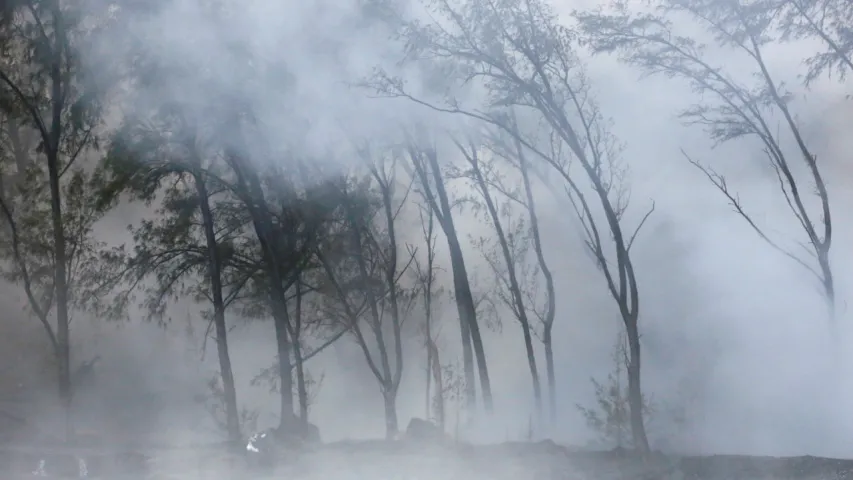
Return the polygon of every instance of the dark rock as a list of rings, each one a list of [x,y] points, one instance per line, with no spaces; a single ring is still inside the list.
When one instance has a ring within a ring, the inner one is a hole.
[[[320,432],[317,426],[309,422],[305,422],[294,416],[287,422],[283,422],[275,431],[276,437],[281,444],[293,448],[321,444]]]
[[[432,422],[418,418],[412,418],[409,423],[406,429],[405,438],[409,440],[422,441],[429,441],[431,442],[442,441],[446,438],[444,432],[436,425]]]

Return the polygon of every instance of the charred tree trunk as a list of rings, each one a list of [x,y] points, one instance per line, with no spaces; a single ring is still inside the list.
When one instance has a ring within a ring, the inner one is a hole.
[[[216,341],[221,378],[222,377],[225,406],[227,435],[230,442],[236,445],[242,441],[235,384],[227,340],[227,331],[221,274],[222,265],[216,237],[214,220],[209,201],[209,196],[204,178],[199,174],[195,174],[194,179],[203,221],[203,225],[208,253],[208,274],[210,278],[211,295],[214,311],[213,319],[216,335]]]

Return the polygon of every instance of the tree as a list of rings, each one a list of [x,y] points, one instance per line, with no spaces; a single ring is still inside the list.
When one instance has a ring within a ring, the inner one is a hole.
[[[249,150],[241,146],[231,146],[226,153],[226,157],[237,177],[237,186],[247,205],[261,250],[263,274],[275,328],[278,353],[278,371],[280,375],[280,424],[279,429],[282,433],[293,429],[295,418],[293,404],[293,382],[291,370],[291,327],[285,292],[298,280],[298,273],[304,263],[304,256],[299,254],[302,250],[281,248],[289,243],[300,241],[291,231],[276,231],[274,218],[255,165],[251,164],[245,153]]]
[[[450,255],[456,303],[459,315],[463,352],[463,364],[465,375],[465,385],[469,411],[473,414],[476,410],[476,396],[474,370],[474,356],[476,358],[484,405],[488,414],[493,412],[493,402],[488,367],[477,315],[477,310],[468,275],[461,246],[453,219],[452,205],[446,191],[445,180],[439,164],[437,151],[432,147],[420,147],[410,141],[407,147],[410,162],[407,166],[416,180],[421,193],[434,213],[445,235]]]
[[[728,183],[726,176],[683,153],[726,198],[736,212],[765,243],[801,266],[817,278],[828,308],[830,324],[834,325],[836,304],[835,282],[830,257],[833,230],[829,197],[821,167],[803,135],[789,104],[792,95],[775,79],[765,58],[765,48],[779,38],[773,30],[773,13],[764,9],[762,5],[737,2],[710,3],[697,0],[662,0],[655,13],[631,13],[624,3],[616,2],[612,10],[578,15],[579,22],[594,52],[614,52],[623,61],[650,74],[659,73],[686,80],[696,92],[709,95],[717,101],[711,104],[705,95],[702,101],[683,110],[680,115],[689,124],[705,127],[715,145],[743,138],[756,139],[770,166],[774,169],[785,204],[801,228],[804,238],[798,246],[805,247],[806,255],[801,254],[776,239],[748,212]],[[685,13],[711,33],[718,47],[743,53],[753,67],[753,83],[739,81],[724,68],[712,64],[705,56],[708,46],[691,36],[677,35],[669,15]],[[810,210],[805,192],[813,188],[820,207],[818,211]],[[780,131],[772,115],[781,115],[785,128]],[[793,153],[784,147],[789,140],[796,146]],[[795,164],[799,161],[807,168],[801,173]]]
[[[84,13],[85,5],[64,3],[54,0],[5,2],[0,13],[0,48],[3,54],[0,64],[0,105],[11,141],[33,130],[37,145],[34,152],[24,141],[12,146],[18,159],[32,155],[43,160],[38,162],[41,179],[47,187],[48,211],[47,222],[50,226],[50,241],[48,247],[53,258],[51,300],[56,312],[55,334],[48,333],[56,351],[58,374],[59,395],[66,412],[66,435],[70,434],[70,415],[71,401],[69,328],[73,289],[70,273],[74,246],[69,244],[69,238],[82,232],[66,232],[66,217],[75,215],[64,196],[70,187],[63,187],[63,176],[73,168],[76,161],[85,150],[98,145],[95,131],[100,121],[100,93],[87,75],[85,59],[77,47],[84,44],[99,32],[98,20]],[[25,270],[19,230],[15,223],[12,206],[5,202],[4,214],[11,232],[15,261],[24,284],[32,282]],[[27,292],[30,306],[43,312],[36,314],[49,332],[42,300]],[[71,184],[86,185],[84,180],[72,180]],[[89,232],[84,227],[83,235],[75,238],[85,239]],[[81,172],[75,177],[82,179]]]
[[[776,0],[767,2],[765,6],[769,11],[766,18],[776,19],[784,41],[811,38],[816,38],[826,47],[825,51],[817,52],[806,59],[808,69],[804,79],[807,86],[824,74],[830,75],[834,73],[839,81],[845,80],[848,74],[853,71],[853,33],[850,28],[853,18],[853,5],[844,0]]]
[[[630,362],[628,369],[632,432],[637,450],[648,453],[648,443],[642,418],[641,353],[639,326],[639,289],[630,250],[639,228],[630,235],[623,226],[623,215],[627,207],[627,193],[624,184],[625,169],[620,165],[616,143],[590,93],[590,86],[576,53],[577,45],[575,33],[558,24],[555,15],[548,6],[536,0],[466,0],[458,3],[442,0],[432,9],[433,16],[448,21],[448,27],[410,22],[401,31],[411,61],[425,62],[448,79],[446,102],[438,103],[412,95],[403,81],[379,71],[371,84],[385,95],[406,98],[438,111],[460,115],[500,128],[547,164],[559,177],[582,223],[588,246],[605,279],[607,288],[618,307],[628,337]],[[552,133],[551,152],[543,151],[513,120],[512,109],[523,110],[539,120],[534,126]],[[485,94],[485,105],[467,106],[459,94],[459,87],[477,79]],[[571,169],[570,159],[575,160],[589,186],[584,189]],[[587,195],[595,199],[604,218],[602,227]],[[651,210],[642,217],[639,226],[643,226]],[[613,255],[605,253],[609,246]]]
[[[531,282],[535,283],[540,275],[545,280],[545,310],[533,306],[532,311],[542,324],[542,334],[541,339],[545,350],[546,372],[548,384],[549,410],[552,421],[556,420],[557,412],[556,389],[556,378],[553,348],[553,327],[556,314],[556,295],[553,276],[550,269],[543,249],[539,221],[531,178],[531,166],[525,150],[520,141],[513,136],[507,135],[500,130],[494,128],[490,136],[489,147],[493,154],[504,159],[520,172],[523,194],[514,189],[498,187],[503,194],[526,211],[529,224],[529,234],[536,260],[537,271],[533,272]],[[535,294],[536,289],[532,286],[528,294]],[[538,299],[530,298],[529,303],[535,303]]]
[[[223,204],[227,216],[219,216],[210,200],[228,194],[228,186],[219,181],[216,171],[217,148],[198,124],[187,119],[187,113],[181,105],[168,103],[155,109],[149,118],[129,116],[114,139],[106,165],[111,171],[110,185],[101,193],[104,202],[124,192],[149,204],[153,203],[159,194],[163,196],[158,221],[145,221],[135,232],[135,252],[125,259],[122,275],[129,275],[132,288],[151,274],[159,280],[147,298],[148,316],[162,319],[170,297],[188,293],[212,303],[213,310],[210,320],[214,327],[221,379],[221,397],[224,403],[226,431],[229,440],[236,445],[242,441],[236,391],[227,340],[226,301],[223,284],[223,271],[235,253],[233,242],[235,236],[243,233],[245,215],[227,208],[228,204]],[[204,287],[190,281],[190,287],[184,287],[184,282],[195,275],[202,277]],[[117,306],[121,312],[127,306],[120,301]],[[128,298],[131,288],[121,298]]]
[[[328,285],[324,290],[328,292],[336,308],[327,310],[327,315],[340,320],[353,334],[364,355],[367,364],[379,383],[383,396],[386,425],[386,436],[390,439],[395,438],[399,431],[396,404],[397,395],[403,372],[402,332],[404,320],[410,310],[414,296],[400,285],[400,280],[407,272],[413,261],[400,262],[397,229],[398,215],[405,204],[409,191],[398,194],[396,172],[398,157],[386,157],[365,147],[359,153],[368,172],[367,178],[357,179],[342,194],[350,200],[343,203],[341,227],[336,239],[317,254],[326,272]],[[385,338],[389,329],[391,334],[390,342]],[[372,334],[372,340],[364,333]]]
[[[533,331],[529,317],[528,295],[523,292],[525,278],[519,278],[525,261],[526,227],[524,222],[513,218],[510,208],[501,208],[491,190],[507,190],[501,186],[501,175],[497,172],[494,164],[483,160],[478,152],[478,146],[471,140],[468,147],[454,139],[455,144],[467,163],[465,170],[458,175],[469,179],[482,200],[482,205],[475,201],[475,205],[485,208],[488,220],[494,230],[499,253],[489,250],[490,244],[485,238],[477,242],[480,249],[495,276],[498,289],[498,295],[513,314],[521,326],[530,374],[532,379],[533,395],[537,415],[541,421],[542,401],[541,382],[533,342]],[[509,207],[510,203],[504,203],[503,207]]]
[[[441,430],[445,430],[446,422],[443,379],[440,355],[436,342],[436,312],[437,300],[441,298],[445,290],[436,284],[436,254],[435,215],[429,205],[419,204],[419,217],[423,235],[425,256],[423,261],[419,260],[416,249],[410,247],[409,252],[413,259],[418,290],[422,298],[424,314],[424,345],[426,353],[425,412],[427,419],[435,419]],[[434,382],[434,394],[431,390]]]

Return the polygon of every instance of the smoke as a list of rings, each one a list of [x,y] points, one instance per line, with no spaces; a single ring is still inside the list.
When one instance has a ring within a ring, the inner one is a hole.
[[[681,153],[680,148],[709,162],[732,179],[744,204],[768,230],[794,248],[800,231],[780,200],[776,180],[755,144],[745,140],[712,150],[703,132],[680,125],[676,111],[702,99],[676,80],[638,77],[637,72],[607,59],[590,60],[590,77],[605,115],[613,117],[615,135],[627,145],[622,157],[631,167],[632,206],[624,221],[635,226],[654,198],[656,210],[633,250],[640,280],[646,391],[665,403],[685,400],[678,387],[688,378],[698,400],[692,404],[689,448],[702,452],[853,455],[843,441],[853,422],[846,406],[852,399],[849,367],[831,364],[831,343],[818,290],[807,273],[761,241]],[[238,94],[251,105],[270,150],[291,152],[346,167],[349,138],[396,139],[403,125],[418,124],[436,132],[458,122],[403,101],[369,98],[369,92],[353,85],[379,67],[407,75],[418,92],[434,88],[415,71],[395,71],[402,47],[360,0],[295,2],[248,0],[227,4],[228,12],[213,14],[215,3],[198,0],[171,0],[144,14],[122,20],[122,29],[105,35],[94,49],[106,71],[123,62],[134,41],[143,42],[157,64],[183,72],[157,87],[131,86],[120,103],[123,113],[173,100],[196,106],[199,121]],[[124,429],[159,431],[169,425],[195,442],[194,427],[206,423],[203,438],[215,429],[193,398],[204,390],[204,379],[216,370],[210,354],[201,362],[199,335],[189,340],[183,333],[187,315],[200,327],[198,308],[187,303],[173,307],[174,322],[164,331],[150,324],[122,328],[95,322],[74,332],[78,347],[98,335],[90,349],[103,355],[105,365],[89,412],[107,412]],[[609,348],[622,325],[603,280],[582,247],[573,214],[563,198],[543,188],[537,195],[545,246],[559,291],[554,335],[557,360],[559,417],[549,434],[566,443],[582,444],[592,437],[573,405],[593,402],[589,377],[607,375]],[[383,435],[380,393],[357,348],[348,339],[309,362],[310,371],[325,378],[311,416],[326,440]],[[852,293],[847,275],[853,261],[842,245],[850,242],[849,216],[841,206],[849,199],[850,169],[842,160],[849,149],[839,125],[850,124],[847,110],[835,107],[839,88],[827,82],[792,103],[822,159],[827,158],[836,225],[835,270],[838,276],[841,325],[851,320],[844,301]],[[483,442],[523,436],[533,412],[530,383],[517,326],[505,310],[503,333],[487,333],[486,351],[491,363],[497,411],[494,419],[465,434]],[[271,365],[275,350],[268,324],[233,320],[232,351],[241,405],[260,411],[260,426],[275,425],[277,398],[263,386],[249,386],[258,369]],[[410,340],[399,407],[401,423],[423,414],[422,357],[418,342]],[[785,46],[767,57],[780,78],[796,83],[801,50]],[[128,240],[120,231],[132,218],[152,214],[142,211],[112,213],[101,228],[103,237],[115,244]],[[450,358],[458,354],[454,305],[446,301],[441,337]],[[469,211],[457,218],[461,238],[490,234]],[[465,253],[471,275],[489,275],[479,253],[469,246]],[[720,54],[728,69],[737,70],[740,60]],[[448,270],[442,236],[437,257]],[[417,243],[419,231],[415,226],[405,240]],[[449,274],[440,279],[449,287]]]

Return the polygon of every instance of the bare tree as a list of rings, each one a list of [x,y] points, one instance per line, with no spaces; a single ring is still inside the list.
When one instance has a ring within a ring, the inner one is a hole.
[[[785,204],[801,228],[805,239],[798,242],[803,251],[795,250],[776,239],[748,213],[724,175],[683,153],[691,163],[702,171],[755,233],[770,246],[803,267],[817,278],[828,308],[830,323],[835,324],[836,295],[830,253],[833,233],[828,190],[816,157],[810,148],[789,105],[791,94],[775,79],[765,58],[765,48],[779,39],[772,29],[773,13],[765,10],[762,5],[732,1],[713,3],[697,0],[661,0],[656,14],[631,13],[625,4],[617,2],[611,12],[601,11],[577,16],[594,52],[615,52],[624,62],[638,67],[647,73],[682,78],[703,95],[702,103],[689,106],[680,114],[687,123],[705,127],[715,145],[741,138],[755,138],[776,175]],[[755,83],[745,83],[738,80],[724,68],[711,63],[703,54],[707,47],[695,38],[676,34],[668,15],[687,14],[713,35],[719,47],[742,53],[752,64]],[[820,206],[817,212],[809,208],[807,194],[812,189]],[[773,115],[781,115],[785,128],[780,131],[775,125]],[[796,149],[791,153],[784,146],[788,140],[793,140]],[[806,171],[798,169],[798,160]],[[709,96],[717,100],[709,103]]]
[[[425,414],[427,419],[434,418],[443,432],[446,423],[444,398],[442,394],[444,388],[441,369],[440,356],[436,343],[436,304],[443,294],[443,290],[436,282],[436,254],[435,215],[429,205],[419,205],[419,215],[424,241],[425,258],[423,262],[417,258],[417,250],[410,246],[408,251],[414,260],[415,273],[419,292],[422,298],[424,314],[424,346],[426,351]],[[434,394],[432,390],[433,384],[435,389]]]
[[[476,410],[476,395],[474,371],[474,357],[476,357],[485,410],[490,414],[493,410],[493,400],[486,356],[477,315],[477,307],[473,296],[461,246],[453,218],[452,206],[446,188],[445,181],[438,159],[438,155],[434,147],[419,147],[413,142],[409,142],[408,151],[411,163],[407,165],[417,182],[422,194],[435,215],[445,235],[450,253],[456,303],[459,315],[463,352],[463,364],[465,375],[465,385],[469,411],[472,415]]]
[[[399,431],[396,402],[403,371],[402,328],[415,296],[401,287],[400,279],[408,270],[414,257],[400,261],[397,228],[398,216],[408,197],[408,189],[398,196],[396,172],[398,158],[383,156],[364,148],[359,152],[368,171],[368,177],[345,187],[342,197],[349,200],[343,203],[341,226],[338,236],[323,249],[318,251],[318,258],[325,271],[328,285],[325,289],[335,308],[326,310],[328,315],[337,318],[353,333],[369,367],[379,383],[384,401],[387,438],[395,438]],[[385,339],[390,329],[391,340]]]
[[[492,136],[491,149],[495,154],[505,159],[511,164],[518,169],[522,179],[523,195],[505,188],[501,189],[506,196],[521,206],[526,210],[529,222],[529,230],[533,248],[536,258],[538,270],[545,282],[545,309],[531,308],[542,324],[542,340],[545,352],[549,399],[549,410],[552,421],[556,420],[557,412],[556,387],[556,379],[553,348],[553,327],[556,314],[556,295],[553,276],[550,269],[543,249],[539,221],[531,178],[531,165],[524,148],[516,136],[501,135],[501,130],[495,130]],[[511,146],[503,140],[509,138]],[[533,282],[538,277],[534,275]],[[536,301],[532,298],[531,303]]]
[[[853,15],[853,4],[845,0],[774,0],[765,3],[770,12],[770,18],[776,18],[783,40],[791,40],[813,38],[819,39],[826,49],[815,53],[806,59],[808,68],[804,80],[807,86],[824,74],[830,75],[835,74],[838,80],[843,81],[853,70]]]
[[[525,261],[527,228],[526,222],[513,219],[509,210],[510,203],[500,204],[493,194],[494,186],[501,183],[500,174],[496,172],[495,165],[481,158],[477,145],[471,139],[467,147],[454,138],[454,143],[466,161],[465,170],[457,175],[469,179],[482,200],[482,204],[487,213],[489,222],[494,230],[499,255],[489,249],[490,243],[484,239],[477,242],[480,249],[495,276],[498,289],[497,294],[514,315],[521,327],[532,382],[533,394],[538,420],[541,420],[542,402],[542,390],[533,341],[534,334],[529,317],[529,307],[524,283],[527,278],[519,278]],[[505,191],[509,190],[501,185],[498,189]],[[475,205],[480,206],[480,202],[475,200]]]
[[[441,0],[432,9],[433,17],[447,23],[407,23],[400,33],[407,42],[409,59],[430,63],[453,84],[444,89],[451,98],[440,104],[412,95],[402,80],[379,72],[371,84],[386,95],[406,98],[439,111],[459,114],[499,127],[548,164],[561,179],[582,222],[589,247],[604,276],[607,287],[618,307],[627,333],[630,353],[629,382],[632,433],[636,447],[644,453],[649,449],[643,422],[640,377],[639,288],[630,252],[636,233],[625,232],[622,215],[627,207],[627,190],[621,185],[626,171],[620,166],[614,139],[607,131],[607,126],[590,93],[590,87],[576,53],[576,34],[558,24],[554,13],[543,2],[534,0],[467,0],[460,3]],[[552,133],[560,155],[555,156],[533,144],[511,120],[507,108],[523,109],[538,118],[544,127]],[[454,93],[454,88],[478,79],[486,94],[486,105],[468,105]],[[590,187],[585,189],[571,171],[569,158],[575,159]],[[601,223],[588,194],[595,199],[604,218]],[[642,227],[650,210],[639,223]]]

